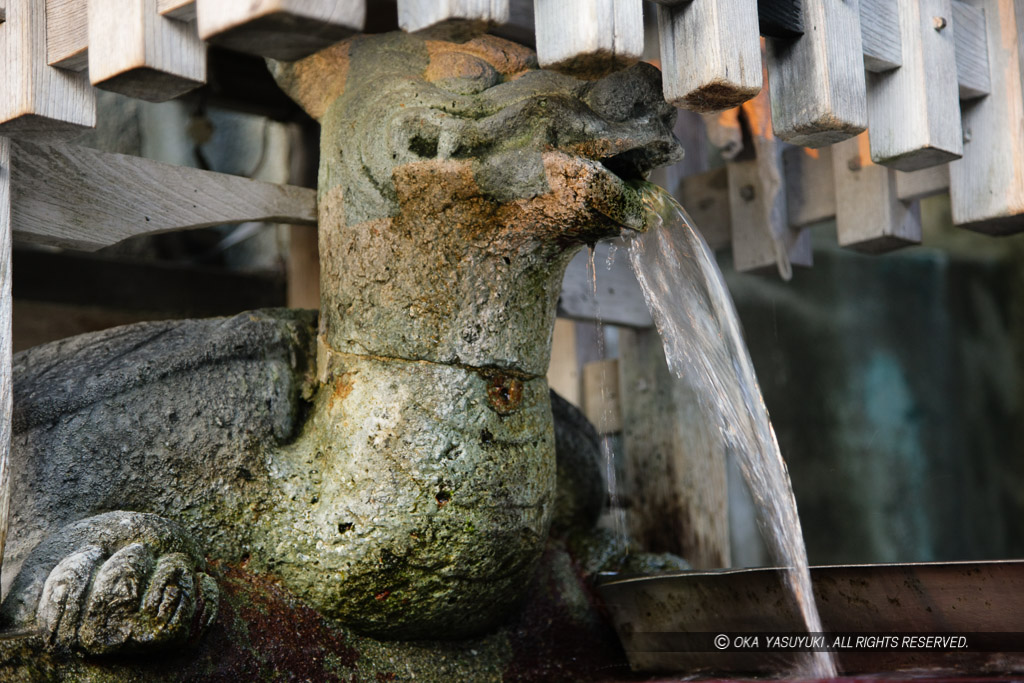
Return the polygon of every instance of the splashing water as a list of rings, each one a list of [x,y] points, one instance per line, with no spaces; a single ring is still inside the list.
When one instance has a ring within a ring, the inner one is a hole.
[[[691,384],[702,398],[702,407],[717,423],[727,447],[734,452],[757,507],[758,522],[776,564],[784,569],[787,583],[811,633],[823,631],[812,593],[805,544],[788,473],[762,397],[749,354],[743,341],[735,309],[713,255],[681,206],[663,188],[644,182],[639,187],[647,211],[648,230],[633,237],[628,250],[630,261],[663,341],[668,366],[675,375]],[[830,652],[809,653],[808,671],[800,672],[813,677],[835,677],[837,668]]]

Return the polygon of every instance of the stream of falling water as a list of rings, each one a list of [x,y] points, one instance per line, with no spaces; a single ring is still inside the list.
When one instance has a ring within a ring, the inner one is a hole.
[[[621,507],[619,497],[619,489],[617,481],[617,464],[616,449],[609,434],[599,434],[600,450],[604,463],[606,488],[608,496],[608,508],[611,513],[611,522],[615,543],[624,556],[629,552],[629,535],[624,512]],[[596,254],[596,245],[590,245],[587,264],[588,276],[590,281],[595,313],[597,360],[604,359],[606,354],[605,341],[605,328],[601,313],[597,279]],[[606,381],[601,381],[602,404],[604,404],[604,422],[608,421],[611,405],[606,399]]]
[[[756,505],[758,522],[775,563],[784,569],[789,589],[803,616],[808,632],[819,633],[823,631],[812,593],[806,551],[790,478],[764,403],[747,348],[743,342],[736,311],[712,253],[681,206],[663,188],[644,182],[640,187],[648,217],[648,230],[633,237],[628,250],[630,261],[662,339],[669,368],[678,377],[690,383],[702,398],[702,408],[716,421],[728,448],[734,452]],[[821,678],[836,676],[835,662],[831,652],[810,653],[801,674]]]

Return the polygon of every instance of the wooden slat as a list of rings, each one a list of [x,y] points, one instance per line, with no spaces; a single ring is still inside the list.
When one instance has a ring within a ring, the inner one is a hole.
[[[366,15],[366,0],[196,0],[196,10],[200,37],[212,44],[251,54],[283,60],[295,60],[309,55],[362,30]]]
[[[666,100],[675,106],[701,112],[715,112],[733,108],[755,96],[762,87],[761,51],[758,30],[756,0],[717,0],[713,2],[697,1],[672,7],[659,6],[658,13],[664,91]]]
[[[455,20],[473,21],[485,24],[503,24],[509,21],[510,13],[509,0],[398,0],[398,22],[401,29],[411,32],[420,30],[446,21]]]
[[[46,0],[46,37],[47,61],[49,65],[82,72],[88,65],[87,0]]]
[[[582,76],[595,77],[636,62],[643,54],[644,34],[642,4],[641,0],[535,0],[535,23],[538,60],[541,66]]]
[[[0,85],[0,135],[34,136],[44,138],[64,137],[80,133],[83,128],[94,126],[95,120],[95,95],[85,75],[48,66],[46,45],[46,5],[38,0],[7,0],[5,22],[0,25],[0,60],[4,61]]]
[[[159,13],[165,16],[183,21],[191,21],[196,19],[196,5],[195,0],[158,0],[157,7]]]
[[[788,280],[791,265],[812,266],[813,258],[809,233],[805,230],[791,230],[787,227],[781,236],[773,230],[773,223],[789,218],[785,207],[785,188],[780,187],[772,202],[765,189],[768,185],[756,161],[750,160],[727,164],[729,186],[728,195],[731,218],[731,239],[734,268],[738,271],[765,271],[778,269],[782,276]]]
[[[952,18],[951,0],[901,0],[897,5],[899,12],[902,67],[885,73],[868,73],[867,88],[871,151],[873,161],[899,170],[911,171],[948,162],[960,156],[963,150],[953,34],[953,29],[949,24]]]
[[[89,41],[88,60],[90,81],[97,87],[148,101],[159,102],[175,98],[202,85],[206,78],[206,50],[196,31],[195,22],[185,22],[159,15],[156,0],[88,0],[88,25]]]
[[[832,171],[832,147],[814,149],[792,147],[783,151],[783,164],[787,196],[787,207],[790,225],[794,227],[805,227],[835,217],[835,188]]]
[[[834,147],[816,150],[789,148],[783,154],[789,218],[791,227],[802,227],[836,218],[836,193],[832,162]],[[896,197],[905,202],[945,193],[949,190],[949,165],[943,165],[908,173],[894,171]],[[684,204],[694,216],[699,209],[698,203],[712,208],[729,202],[729,188],[714,176],[726,170],[722,168],[685,178],[679,187],[684,188],[689,183],[695,183],[693,194],[683,194]],[[714,209],[707,210],[714,215]]]
[[[958,0],[952,0],[952,8],[958,84],[960,99],[970,99],[983,96],[990,92],[990,79],[987,52],[984,10],[980,7],[975,7]]]
[[[768,41],[767,66],[772,93],[771,102],[775,135],[780,139],[800,146],[817,147],[837,142],[862,132],[867,126],[863,56],[858,4],[841,0],[818,0],[802,3],[803,25],[811,28],[795,41]]]
[[[985,97],[962,103],[964,145],[963,158],[950,164],[950,190],[953,220],[955,224],[991,234],[1005,234],[1024,230],[1024,165],[1024,66],[1020,43],[1021,33],[1024,29],[1024,6],[1014,0],[968,0],[967,5],[984,11],[988,60],[991,70],[992,82],[991,93]]]
[[[833,146],[832,155],[836,203],[836,222],[838,239],[841,246],[872,253],[880,253],[921,242],[921,228],[919,210],[916,204],[908,205],[897,197],[895,171],[871,162],[868,137],[865,133],[857,138]]]
[[[45,146],[21,142],[12,142],[12,226],[16,239],[89,250],[113,244],[132,236],[246,221],[263,221],[304,224],[316,224],[315,190],[277,185],[196,169],[173,166],[130,156],[111,154],[76,146]]]
[[[640,547],[656,552],[672,552],[684,557],[696,568],[722,568],[730,565],[726,452],[716,428],[700,407],[701,400],[691,388],[669,373],[660,338],[654,329],[646,330],[621,330],[619,337],[619,358],[625,475],[623,486],[628,501],[627,516],[633,541]]]
[[[813,262],[809,232],[791,228],[788,217],[787,196],[782,156],[783,146],[774,136],[767,91],[742,106],[742,111],[749,129],[755,154],[755,160],[728,163],[727,170],[729,185],[729,201],[732,224],[731,235],[734,266],[739,271],[756,270],[775,266],[784,280],[791,278],[791,265],[809,266]]]
[[[860,0],[860,15],[864,66],[866,70],[879,73],[900,67],[902,63],[901,38],[898,4],[895,0]]]
[[[594,278],[591,274],[589,262],[591,257],[589,250],[584,249],[573,259],[567,267],[558,304],[558,316],[580,320],[600,320],[609,324],[637,327],[647,327],[653,324],[641,291],[630,268],[625,247],[617,246],[612,268],[607,266],[609,253],[613,245],[599,242],[595,247],[594,262],[597,284],[596,299],[594,291]]]
[[[12,248],[10,190],[10,140],[0,137],[0,569],[7,535],[10,494],[10,468],[9,459],[12,431],[12,402],[13,390],[12,367]]]
[[[949,188],[949,165],[940,165],[912,172],[895,171],[897,198],[905,201],[921,199],[948,192]]]

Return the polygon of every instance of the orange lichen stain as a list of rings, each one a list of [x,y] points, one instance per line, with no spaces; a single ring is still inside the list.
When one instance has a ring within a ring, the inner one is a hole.
[[[498,73],[507,78],[537,67],[536,57],[530,49],[509,41],[489,35],[483,35],[463,43],[454,43],[442,41],[426,41],[426,45],[431,61],[443,54],[458,53],[477,57],[493,67]]]
[[[500,415],[507,415],[518,409],[522,402],[524,390],[523,382],[517,378],[500,373],[496,373],[489,378],[487,390],[488,401],[492,409]],[[450,494],[443,502],[447,503],[450,498]],[[443,501],[438,498],[439,505]]]
[[[335,380],[332,401],[340,402],[345,400],[349,395],[353,388],[353,383],[349,374],[345,373],[338,376]]]
[[[374,596],[374,599],[378,601],[382,601],[386,599],[390,596],[391,592],[392,591],[386,590]]]
[[[444,79],[453,78],[462,78],[478,80],[482,81],[482,87],[489,87],[498,81],[499,75],[492,65],[477,56],[461,52],[448,51],[432,55],[424,76],[427,81],[434,82]]]
[[[278,84],[315,119],[320,119],[324,114],[331,103],[344,92],[349,68],[349,51],[352,41],[347,40],[296,62],[284,66],[282,75],[277,76]]]

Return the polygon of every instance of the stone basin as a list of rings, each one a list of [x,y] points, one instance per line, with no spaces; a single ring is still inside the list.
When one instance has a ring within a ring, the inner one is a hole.
[[[1024,560],[1005,561],[811,566],[812,586],[830,646],[838,636],[853,638],[836,646],[838,670],[843,674],[898,671],[926,675],[967,674],[1004,674],[1024,672]],[[606,603],[634,671],[690,673],[777,673],[793,668],[799,655],[788,652],[766,652],[766,634],[801,636],[801,623],[795,606],[783,589],[783,572],[775,567],[708,571],[687,571],[635,577],[616,577],[603,582],[599,590]],[[962,636],[956,647],[927,648],[902,642],[904,636]],[[898,636],[900,645],[876,640],[872,649],[854,647],[858,636],[881,638]],[[738,634],[742,638],[760,637],[756,647],[734,646]],[[721,633],[731,637],[730,644],[720,651],[713,640]]]

